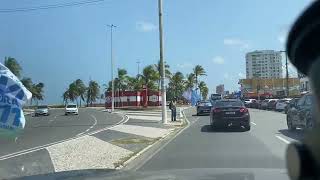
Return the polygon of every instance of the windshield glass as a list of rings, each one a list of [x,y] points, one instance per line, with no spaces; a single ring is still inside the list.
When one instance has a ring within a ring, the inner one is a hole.
[[[240,101],[219,101],[215,103],[215,107],[224,107],[229,106],[238,107],[243,106],[243,103]]]
[[[28,176],[32,179],[47,179],[32,177],[34,175],[51,173],[59,177],[59,173],[65,173],[92,171],[96,169],[121,171],[131,168],[135,171],[164,173],[170,177],[165,171],[190,170],[192,175],[197,175],[193,171],[212,170],[220,174],[236,173],[240,177],[228,179],[259,179],[255,171],[263,171],[267,178],[274,170],[286,172],[286,159],[284,153],[291,142],[300,142],[307,132],[315,127],[315,114],[311,109],[317,105],[311,98],[302,98],[313,94],[310,78],[298,71],[292,63],[291,53],[287,52],[287,37],[296,19],[314,0],[124,0],[0,0],[0,179],[13,179]],[[300,98],[299,102],[288,105],[284,102],[291,98]],[[203,179],[215,179],[202,172]],[[247,178],[241,175],[243,170]]]

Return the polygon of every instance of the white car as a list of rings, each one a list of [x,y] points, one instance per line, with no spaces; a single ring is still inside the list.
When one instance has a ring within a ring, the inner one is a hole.
[[[286,107],[289,103],[289,101],[292,99],[290,98],[287,98],[279,100],[276,104],[275,110],[278,111],[284,111]]]
[[[245,99],[244,103],[246,107],[251,107],[251,104],[254,103],[252,102],[256,100],[254,99]]]
[[[78,115],[78,108],[76,104],[68,104],[65,108],[65,115],[72,114]]]

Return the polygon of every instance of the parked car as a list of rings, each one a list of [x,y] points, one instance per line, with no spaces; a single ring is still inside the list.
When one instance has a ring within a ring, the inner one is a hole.
[[[268,102],[267,109],[270,110],[275,110],[276,106],[276,104],[278,101],[278,99],[272,99]]]
[[[315,119],[313,115],[315,104],[315,100],[312,94],[307,94],[302,97],[295,103],[290,103],[288,108],[287,115],[287,125],[289,130],[294,130],[297,128],[302,128],[311,129],[314,127],[315,123]]]
[[[287,105],[289,104],[290,100],[293,100],[290,98],[287,98],[279,100],[276,104],[275,110],[278,111],[284,111]]]
[[[293,98],[293,99],[289,101],[288,105],[286,106],[284,110],[285,114],[287,114],[288,108],[291,106],[295,105],[300,98]]]
[[[35,111],[35,116],[43,115],[48,116],[50,115],[48,106],[46,105],[40,105],[39,107],[38,105]]]
[[[226,127],[233,126],[243,126],[248,132],[250,129],[250,117],[248,109],[247,109],[242,101],[237,99],[224,99],[222,100],[216,101],[212,109],[211,108],[210,119],[210,124],[213,128],[222,126]]]
[[[253,108],[260,109],[261,104],[261,100],[253,100],[251,104],[251,108]]]
[[[260,109],[266,110],[268,106],[268,104],[271,99],[266,99],[262,101],[260,107]]]
[[[68,104],[65,109],[65,115],[72,114],[78,115],[78,108],[76,104]]]
[[[206,114],[209,115],[212,107],[212,103],[209,101],[201,101],[203,102],[199,102],[197,105],[197,117],[198,115],[202,115]]]
[[[252,105],[253,101],[255,101],[255,99],[246,99],[245,98],[244,103],[245,106],[250,108]]]

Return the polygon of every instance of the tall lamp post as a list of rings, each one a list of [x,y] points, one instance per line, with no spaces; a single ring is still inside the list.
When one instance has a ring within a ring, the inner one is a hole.
[[[111,102],[112,100],[111,104],[112,102],[111,108],[111,112],[114,112],[114,67],[113,52],[113,28],[118,27],[112,24],[109,25],[107,25],[110,29],[110,35],[111,51],[111,77],[112,81],[111,79],[112,83],[112,95]]]
[[[164,82],[165,80],[165,64],[163,58],[163,37],[163,30],[162,13],[162,0],[158,0],[158,4],[159,24],[159,31],[160,49],[160,53],[161,77],[161,86],[162,104],[162,121],[164,124],[167,123],[167,119],[166,104],[166,91]]]
[[[286,73],[286,95],[288,98],[289,94],[289,79],[288,66],[288,62],[287,55],[286,51],[280,50],[282,51],[278,51],[281,53],[285,53],[285,59]]]

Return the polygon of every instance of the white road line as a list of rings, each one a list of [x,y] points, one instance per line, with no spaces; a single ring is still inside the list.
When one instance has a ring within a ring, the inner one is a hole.
[[[291,142],[286,139],[280,136],[276,135],[277,138],[287,144],[291,144],[289,143]]]
[[[258,125],[256,123],[252,122],[251,123],[251,124],[256,125]]]
[[[9,154],[2,156],[0,156],[0,161],[8,159],[22,155],[41,150],[53,145],[65,142],[70,140],[77,139],[83,137],[87,135],[93,135],[105,130],[109,129],[117,125],[125,123],[130,119],[125,115],[123,115],[122,120],[118,122],[118,123],[108,127],[91,132],[85,135],[77,136],[72,137],[67,139],[62,140],[47,144],[23,150]]]

